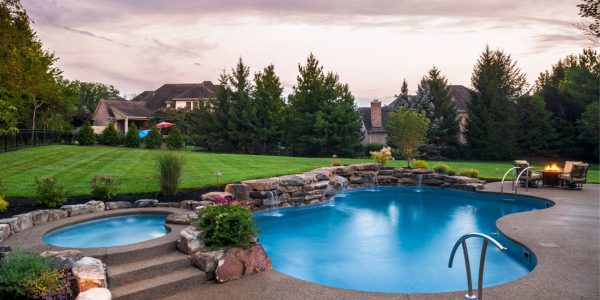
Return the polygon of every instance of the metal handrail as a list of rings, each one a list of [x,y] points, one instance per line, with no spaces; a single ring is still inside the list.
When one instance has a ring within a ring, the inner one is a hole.
[[[517,194],[517,189],[519,180],[522,174],[526,172],[528,169],[532,169],[535,167],[526,167],[521,171],[517,177],[516,181],[517,185],[516,183],[514,190],[514,193]],[[525,188],[526,186],[526,192],[528,192],[529,180],[530,176],[527,176],[526,181]]]
[[[503,186],[505,179],[509,172],[513,170],[519,168],[517,167],[513,167],[508,170],[507,171],[504,175],[501,182],[501,187],[500,191],[502,195],[503,192]],[[513,178],[511,185],[511,190],[512,192],[515,188],[515,186],[514,175]]]
[[[508,249],[493,238],[487,235],[480,233],[468,233],[459,238],[455,244],[452,250],[449,260],[448,267],[452,268],[453,261],[454,257],[459,245],[462,245],[466,268],[467,275],[468,289],[468,293],[464,296],[468,299],[475,299],[477,298],[482,299],[483,287],[483,275],[485,259],[487,249],[488,241],[491,241],[499,250],[504,252]],[[480,259],[479,267],[477,297],[473,294],[471,273],[468,252],[467,247],[466,240],[472,237],[479,237],[484,239]]]

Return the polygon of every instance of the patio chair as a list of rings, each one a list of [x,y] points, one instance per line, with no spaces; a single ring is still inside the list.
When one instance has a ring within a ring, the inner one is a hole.
[[[532,171],[529,169],[519,178],[519,182],[523,187],[529,180],[529,186],[538,186],[539,182],[542,178],[542,174],[538,172]],[[517,167],[516,172],[516,176],[518,176],[525,168],[529,167],[529,163],[525,160],[515,160],[513,163],[514,166]]]
[[[578,161],[565,161],[565,164],[563,170],[563,174],[569,174],[572,170],[574,164],[581,164],[584,162]]]
[[[573,189],[578,188],[582,188],[583,184],[586,183],[588,168],[589,170],[589,164],[585,163],[574,163],[572,169],[569,173],[564,173],[559,175],[560,184],[561,188],[565,186]]]

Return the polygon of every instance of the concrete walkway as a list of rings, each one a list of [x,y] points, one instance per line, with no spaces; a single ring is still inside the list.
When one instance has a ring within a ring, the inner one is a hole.
[[[497,221],[497,227],[507,236],[521,243],[534,252],[538,260],[538,265],[530,274],[518,280],[502,285],[484,289],[484,298],[489,299],[600,299],[600,185],[588,184],[581,190],[565,190],[557,188],[531,188],[527,194],[524,188],[519,189],[519,193],[553,200],[557,205],[547,209],[516,214],[506,216]],[[221,284],[209,283],[166,298],[170,300],[201,299],[464,299],[465,292],[434,294],[390,294],[358,292],[327,287],[299,280],[273,270],[236,281]],[[486,192],[496,192],[500,190],[500,183],[492,183],[485,186]],[[510,190],[508,183],[504,190]],[[368,280],[367,273],[364,280]]]

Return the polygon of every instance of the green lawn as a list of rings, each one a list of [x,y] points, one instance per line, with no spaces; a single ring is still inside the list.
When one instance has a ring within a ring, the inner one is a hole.
[[[94,175],[105,174],[117,176],[121,194],[129,194],[158,191],[158,184],[156,179],[155,158],[161,151],[116,147],[47,146],[21,150],[0,154],[0,176],[8,190],[7,197],[34,197],[36,188],[33,180],[34,176],[54,176],[67,186],[71,196],[88,195],[90,192],[90,180]],[[253,155],[220,154],[186,151],[182,153],[186,161],[181,187],[186,188],[195,188],[213,185],[217,183],[213,174],[217,171],[222,173],[219,184],[249,179],[269,177],[307,171],[320,166],[328,166],[331,162],[331,158],[307,158]],[[510,166],[511,162],[450,161],[446,164],[459,171],[466,168],[480,169],[482,178],[499,179]],[[600,173],[597,165],[594,165],[588,176],[588,182],[600,183]],[[350,164],[371,161],[368,159],[342,159],[344,164]],[[390,166],[405,166],[405,161],[393,161]],[[429,162],[431,168],[436,162]]]

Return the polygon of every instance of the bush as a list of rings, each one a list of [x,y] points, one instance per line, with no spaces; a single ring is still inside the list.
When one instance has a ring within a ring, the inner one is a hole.
[[[166,153],[158,156],[158,173],[160,188],[162,194],[167,196],[171,196],[177,194],[178,188],[181,178],[182,171],[184,163],[183,157],[176,154],[170,153]]]
[[[374,151],[370,152],[371,158],[375,161],[383,166],[385,166],[390,160],[394,160],[394,158],[392,155],[391,148],[389,147],[384,147],[379,151]]]
[[[100,137],[100,142],[104,145],[111,146],[115,146],[119,144],[120,140],[119,134],[112,123],[105,128]]]
[[[114,176],[102,175],[95,175],[91,182],[92,195],[99,200],[110,200],[117,194],[118,188],[116,180]]]
[[[51,177],[46,177],[42,179],[35,177],[35,181],[37,186],[36,204],[52,208],[55,208],[65,203],[68,195],[65,189],[55,178]]]
[[[480,173],[479,170],[471,168],[467,169],[466,169],[462,172],[461,173],[462,176],[466,176],[472,178],[478,178]]]
[[[162,145],[162,139],[161,135],[159,131],[154,124],[146,136],[143,140],[146,148],[151,149],[156,149],[161,147]]]
[[[180,130],[176,127],[175,127],[171,129],[170,128],[169,134],[166,140],[166,144],[169,150],[178,150],[183,148],[184,146],[184,139],[182,134]]]
[[[139,131],[135,123],[133,123],[126,134],[124,140],[123,144],[127,147],[134,148],[139,148],[141,143],[141,140],[139,136]]]
[[[449,169],[446,174],[450,176],[452,176],[456,175],[456,171],[452,169]]]
[[[343,166],[343,162],[339,158],[335,157],[336,158],[333,158],[332,162],[332,166]]]
[[[91,126],[89,122],[85,122],[79,133],[77,137],[78,144],[83,146],[87,146],[94,145],[96,141],[96,135],[95,135]]]
[[[49,260],[35,254],[30,254],[19,251],[15,251],[0,261],[0,299],[27,298],[39,298],[52,296],[58,294],[66,288],[62,272],[56,269],[53,263]]]
[[[450,167],[448,165],[442,163],[435,165],[433,168],[435,172],[443,174],[447,174],[450,169]]]
[[[9,204],[3,197],[4,196],[0,196],[0,212],[4,212],[8,210]]]
[[[206,246],[212,249],[227,247],[237,247],[246,248],[250,247],[252,241],[258,232],[253,219],[251,211],[245,207],[237,205],[217,205],[205,207],[202,215],[198,221],[198,229],[204,233],[204,241]]]
[[[428,163],[426,161],[422,160],[415,160],[414,163],[414,168],[426,168],[428,167]]]

